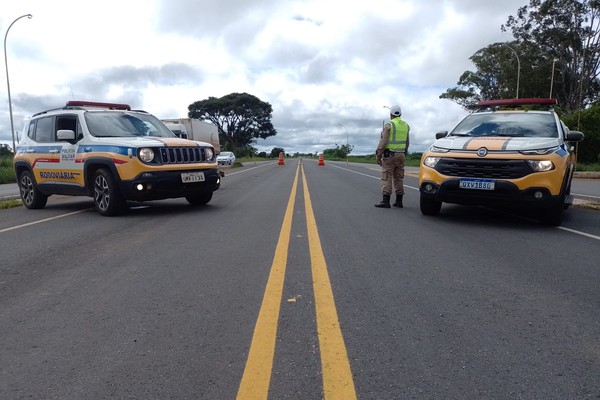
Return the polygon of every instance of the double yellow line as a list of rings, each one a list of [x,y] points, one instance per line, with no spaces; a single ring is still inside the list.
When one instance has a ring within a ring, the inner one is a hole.
[[[246,365],[237,396],[238,400],[267,399],[272,371],[276,340],[277,328],[282,297],[293,214],[300,170],[302,170],[304,200],[315,301],[317,328],[321,358],[324,400],[336,399],[351,400],[357,398],[347,353],[338,319],[334,298],[314,215],[304,171],[301,163],[298,164],[292,188],[261,307],[256,324]]]

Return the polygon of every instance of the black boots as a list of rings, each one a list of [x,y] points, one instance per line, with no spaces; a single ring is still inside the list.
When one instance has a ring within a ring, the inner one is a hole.
[[[394,207],[403,208],[403,202],[402,204],[403,195],[396,195],[396,202],[394,203],[393,204]]]
[[[375,207],[382,208],[390,208],[390,201],[391,195],[383,195],[383,198],[381,202],[377,204],[375,204]],[[403,201],[403,195],[396,195],[396,200],[393,204],[394,207],[403,208],[403,204],[402,199]]]
[[[390,195],[383,195],[383,198],[381,202],[377,204],[375,204],[375,207],[382,208],[390,208]]]

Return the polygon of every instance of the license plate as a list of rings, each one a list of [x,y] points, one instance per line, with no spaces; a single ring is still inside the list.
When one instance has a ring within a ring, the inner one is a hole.
[[[487,179],[463,179],[465,178],[459,180],[459,188],[464,189],[487,190],[495,190],[495,181]]]
[[[183,183],[186,183],[201,182],[205,181],[205,177],[203,172],[192,172],[190,173],[181,173],[181,178]]]

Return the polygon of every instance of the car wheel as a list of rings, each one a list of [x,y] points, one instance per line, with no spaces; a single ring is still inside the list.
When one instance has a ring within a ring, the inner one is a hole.
[[[44,208],[47,202],[48,196],[40,192],[38,189],[32,174],[30,171],[24,171],[20,176],[19,180],[19,184],[20,194],[23,204],[29,209],[40,209]]]
[[[557,226],[561,225],[564,208],[562,203],[551,207],[540,210],[541,214],[540,220],[543,225],[552,226]]]
[[[190,195],[185,197],[186,199],[190,204],[191,205],[195,206],[199,206],[208,204],[211,200],[213,195],[213,192],[207,192],[209,193],[205,193],[197,195]]]
[[[420,198],[420,207],[422,214],[427,215],[435,215],[439,214],[440,210],[441,210],[442,202],[431,199],[425,198],[422,195]]]
[[[102,216],[111,216],[116,215],[123,211],[126,204],[123,198],[112,174],[107,169],[100,169],[94,174],[93,189],[95,207]]]

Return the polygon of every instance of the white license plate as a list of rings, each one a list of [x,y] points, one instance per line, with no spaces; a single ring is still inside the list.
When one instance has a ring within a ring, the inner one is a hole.
[[[190,173],[181,173],[181,178],[183,183],[186,183],[201,182],[205,181],[205,177],[203,172],[192,172]]]
[[[459,180],[459,188],[464,189],[487,190],[495,190],[495,181],[487,179],[463,179],[465,178]]]

